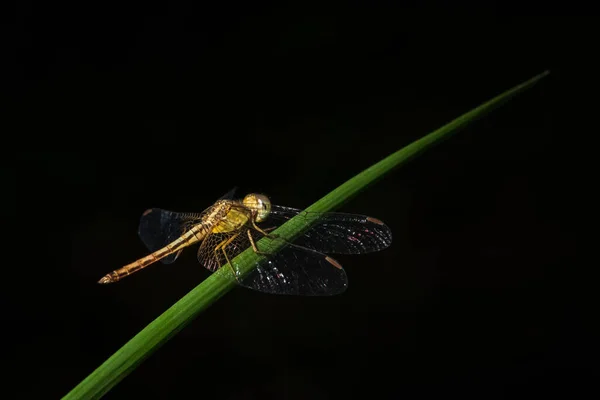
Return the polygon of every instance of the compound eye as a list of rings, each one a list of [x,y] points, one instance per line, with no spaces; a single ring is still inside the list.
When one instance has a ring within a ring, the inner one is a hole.
[[[265,220],[268,216],[270,212],[271,208],[271,203],[267,196],[259,194],[248,194],[243,200],[243,204],[247,207],[256,210],[256,222],[261,222]]]

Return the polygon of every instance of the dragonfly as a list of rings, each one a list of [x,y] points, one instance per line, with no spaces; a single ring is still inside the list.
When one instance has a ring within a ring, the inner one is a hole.
[[[237,188],[234,188],[201,213],[177,212],[156,208],[146,210],[141,216],[137,235],[152,253],[104,276],[97,283],[106,284],[116,282],[158,261],[164,264],[172,264],[185,248],[199,243],[197,259],[207,269],[212,272],[227,264],[240,286],[266,293],[290,295],[319,296],[339,294],[347,289],[348,279],[342,265],[328,254],[364,254],[383,250],[391,245],[392,235],[390,228],[378,219],[363,215],[334,212],[311,212],[273,204],[265,194],[251,193],[240,199],[233,198]],[[295,240],[289,241],[271,232],[292,218],[307,227]],[[236,256],[249,248],[261,256],[249,272],[241,275]],[[267,249],[258,247],[263,238],[270,244]],[[279,251],[268,251],[273,244]]]

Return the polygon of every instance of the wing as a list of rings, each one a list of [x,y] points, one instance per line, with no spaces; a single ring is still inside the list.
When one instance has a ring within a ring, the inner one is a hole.
[[[263,225],[268,226],[273,225],[278,226],[296,216],[300,215],[301,222],[309,226],[310,221],[315,220],[317,221],[300,236],[292,242],[296,244],[327,254],[363,254],[382,250],[388,247],[392,241],[391,229],[382,222],[374,218],[362,215],[343,213],[324,213],[308,212],[288,207],[272,205],[271,212]]]
[[[230,260],[239,254],[250,245],[244,230],[239,233],[235,232],[219,233],[210,233],[204,239],[198,249],[197,256],[200,263],[206,268],[212,272],[216,271],[219,267],[225,264]],[[228,253],[226,257],[223,249]]]
[[[153,252],[162,248],[179,237],[189,229],[195,223],[201,220],[202,216],[206,210],[201,213],[185,213],[175,212],[157,208],[153,208],[145,211],[141,217],[138,230],[138,234],[143,242],[149,250]],[[175,262],[181,251],[159,260],[166,265]],[[234,187],[219,199],[232,199],[238,186]]]
[[[138,234],[142,241],[151,252],[159,250],[179,237],[184,233],[192,226],[194,221],[198,221],[201,217],[201,214],[189,213],[181,213],[155,208],[145,210],[141,218],[138,230]],[[181,252],[177,252],[162,259],[160,261],[165,264],[173,263]]]
[[[235,186],[231,189],[225,194],[218,199],[220,200],[233,200],[236,192],[237,192],[238,188],[239,187]]]
[[[261,233],[255,230],[250,231],[260,251],[267,252],[270,244],[280,244],[284,246],[280,251],[266,256],[257,262],[255,268],[244,277],[240,277],[238,281],[241,286],[266,293],[277,294],[315,296],[333,295],[345,291],[347,287],[347,280],[346,273],[336,261],[317,251],[306,249],[284,242],[277,242],[282,239],[265,239],[269,242],[266,247],[257,241],[264,237]],[[248,227],[243,230],[233,233],[210,234],[203,242],[198,250],[198,260],[208,269],[213,271],[230,261],[234,270],[239,271],[239,266],[234,258],[251,245],[248,235]]]
[[[341,265],[329,257],[317,252],[310,252],[294,246],[288,246],[279,252],[258,263],[256,267],[241,280],[240,285],[262,292],[276,294],[314,296],[323,296],[339,294],[346,290],[348,283],[346,274]]]

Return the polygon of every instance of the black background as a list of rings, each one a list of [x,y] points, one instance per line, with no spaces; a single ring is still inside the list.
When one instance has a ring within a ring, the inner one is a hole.
[[[403,8],[354,2],[343,5],[171,2],[160,4],[37,4],[21,1],[3,17],[6,60],[2,160],[2,217],[7,235],[1,298],[6,388],[18,398],[60,398],[147,324],[208,276],[190,249],[172,266],[157,264],[113,286],[96,285],[101,276],[147,253],[136,233],[140,214],[149,207],[199,212],[236,184],[243,192],[266,192],[275,203],[304,208],[376,161],[505,90],[550,68],[552,74],[526,93],[385,178],[348,203],[341,211],[372,215],[385,221],[394,232],[394,244],[382,253],[340,258],[351,280],[347,293],[331,298],[277,297],[237,288],[218,301],[107,394],[106,399],[241,398],[323,399],[374,396],[386,398],[425,398],[442,395],[481,398],[537,398],[551,394],[577,397],[594,390],[596,345],[588,312],[593,284],[574,269],[584,263],[576,216],[587,213],[579,200],[581,161],[569,149],[576,132],[558,130],[555,119],[583,97],[574,97],[572,78],[590,67],[577,57],[593,51],[594,19],[532,16],[523,10],[478,7],[478,15],[430,2]]]

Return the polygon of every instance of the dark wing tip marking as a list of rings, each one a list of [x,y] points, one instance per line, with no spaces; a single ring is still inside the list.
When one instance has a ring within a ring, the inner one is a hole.
[[[378,225],[382,225],[383,227],[384,223],[380,220],[372,217],[367,217],[367,221],[374,223]]]
[[[336,260],[328,256],[326,256],[325,260],[334,266],[335,268],[342,269],[342,265]]]

